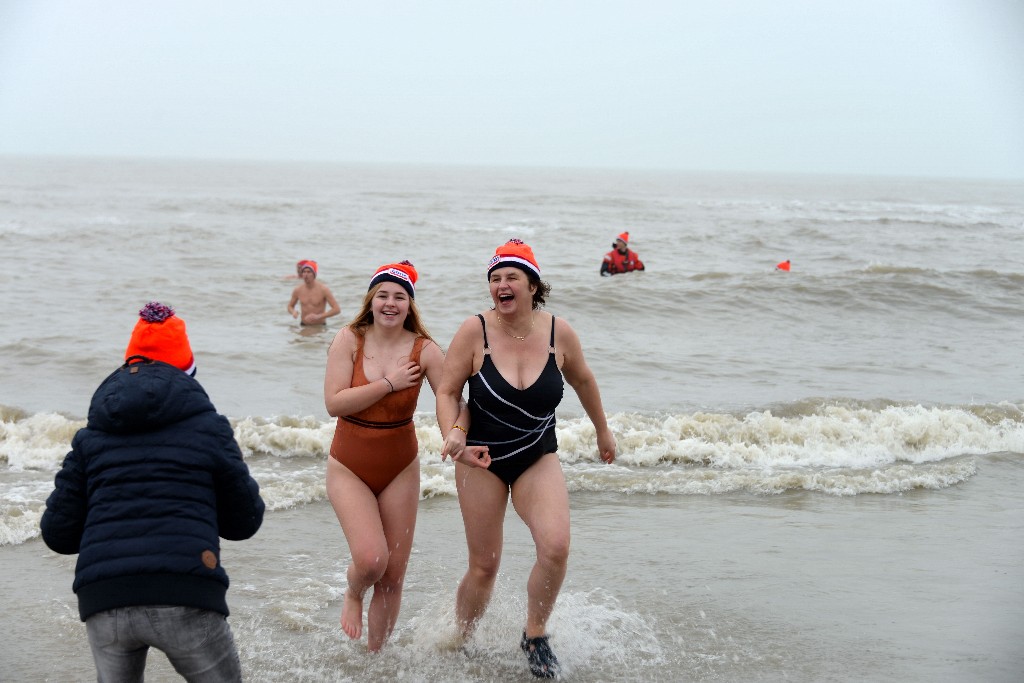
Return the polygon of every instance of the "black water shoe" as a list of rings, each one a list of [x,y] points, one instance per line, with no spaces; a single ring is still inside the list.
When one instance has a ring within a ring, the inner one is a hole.
[[[531,673],[537,678],[554,678],[559,674],[560,670],[557,658],[550,648],[547,635],[528,639],[524,630],[520,645],[522,650],[527,654]]]

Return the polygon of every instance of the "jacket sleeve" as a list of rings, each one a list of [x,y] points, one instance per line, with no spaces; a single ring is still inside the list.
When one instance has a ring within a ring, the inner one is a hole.
[[[46,501],[46,507],[40,523],[43,540],[50,549],[61,554],[75,554],[79,552],[85,524],[87,505],[85,474],[78,434],[72,442],[72,449],[66,456],[61,469],[55,477],[55,488]]]
[[[237,541],[252,537],[261,526],[265,508],[264,502],[259,494],[259,486],[250,474],[227,418],[217,416],[220,423],[218,431],[219,447],[223,455],[222,465],[217,474],[215,484],[217,502],[218,532],[221,537],[227,540]]]

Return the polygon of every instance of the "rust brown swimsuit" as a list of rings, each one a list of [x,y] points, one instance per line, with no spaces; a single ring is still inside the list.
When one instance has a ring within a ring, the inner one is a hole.
[[[354,473],[378,496],[418,455],[418,445],[413,418],[422,381],[414,386],[387,394],[370,406],[352,415],[339,417],[329,454]],[[351,386],[355,387],[369,384],[363,370],[363,350],[365,339],[360,336],[353,371]],[[421,350],[426,339],[420,336],[415,340],[409,359],[419,364]]]

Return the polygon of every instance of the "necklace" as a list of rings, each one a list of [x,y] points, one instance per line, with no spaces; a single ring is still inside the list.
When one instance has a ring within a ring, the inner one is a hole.
[[[365,359],[373,361],[378,364],[388,362],[392,362],[408,354],[403,348],[385,347],[375,348],[374,353],[372,354],[367,353],[367,348],[365,342],[361,353]]]
[[[364,350],[362,355],[366,359],[374,362],[380,364],[388,362],[392,362],[407,355],[400,353],[387,355],[379,352],[373,355],[367,355]]]
[[[506,335],[520,341],[525,341],[527,337],[531,334],[535,323],[535,317],[531,312],[531,325],[529,331],[523,336],[516,335],[506,329],[502,320],[501,316],[496,314],[499,324],[499,326]]]

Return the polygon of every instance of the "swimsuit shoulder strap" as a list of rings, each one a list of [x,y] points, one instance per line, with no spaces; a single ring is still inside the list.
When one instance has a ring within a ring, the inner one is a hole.
[[[410,355],[410,359],[418,363],[422,349],[427,341],[427,337],[419,336],[415,340]]]
[[[483,330],[484,344],[484,349],[487,350],[489,349],[488,339],[487,341],[486,325],[485,320],[483,315],[478,313],[477,316],[480,319]]]
[[[551,330],[550,335],[550,347],[549,352],[554,354],[555,350],[555,318],[557,317],[552,314]]]
[[[353,363],[353,376],[352,381],[354,386],[358,378],[362,378],[357,381],[364,383],[366,382],[365,374],[363,366],[365,339],[365,335],[360,334],[356,334],[357,348],[356,346],[355,357]]]
[[[356,347],[356,354],[357,360],[362,358],[364,350],[365,344],[365,334],[360,334],[356,333],[355,335],[357,344]]]

